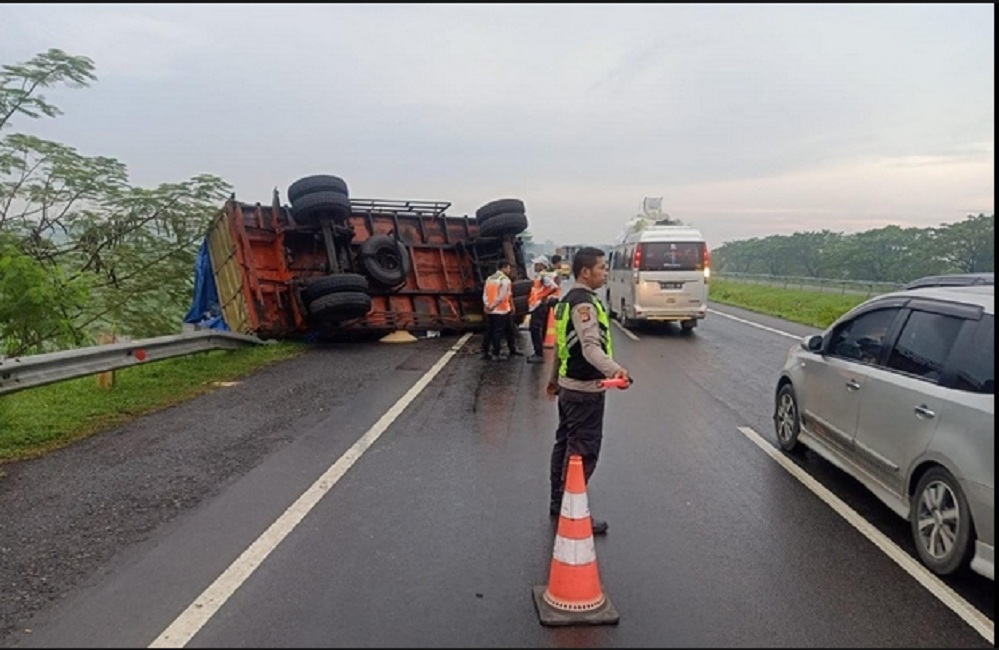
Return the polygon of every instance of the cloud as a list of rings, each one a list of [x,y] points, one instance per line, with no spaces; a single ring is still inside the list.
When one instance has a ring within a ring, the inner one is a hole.
[[[247,200],[264,200],[302,175],[327,172],[344,176],[358,196],[450,201],[456,213],[470,213],[489,200],[511,195],[527,201],[534,234],[541,239],[610,242],[646,196],[663,196],[666,211],[700,225],[714,241],[797,230],[878,227],[885,222],[931,225],[994,209],[994,7],[990,5],[498,5],[494,4],[29,5],[7,5],[0,15],[11,27],[0,45],[0,62],[19,61],[51,46],[94,58],[99,80],[91,89],[47,93],[66,113],[58,119],[16,124],[94,155],[112,155],[127,163],[136,183],[155,184],[205,172],[221,175]]]

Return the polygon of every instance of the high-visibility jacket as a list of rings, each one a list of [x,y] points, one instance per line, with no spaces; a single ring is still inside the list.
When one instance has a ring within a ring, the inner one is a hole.
[[[541,303],[551,297],[557,297],[560,290],[559,286],[555,278],[555,274],[550,271],[544,270],[539,272],[535,277],[528,298],[528,310],[532,311],[542,304]]]
[[[571,318],[571,312],[579,303],[588,302],[594,305],[597,315],[597,323],[599,327],[602,348],[608,357],[612,357],[612,344],[610,330],[610,320],[601,301],[594,292],[582,288],[574,288],[555,307],[555,313],[557,356],[559,360],[559,376],[583,381],[605,379],[604,374],[586,360],[582,350],[582,345]]]
[[[487,314],[507,314],[511,312],[513,308],[513,304],[510,278],[501,271],[497,271],[486,280],[483,293],[483,301],[484,309]]]

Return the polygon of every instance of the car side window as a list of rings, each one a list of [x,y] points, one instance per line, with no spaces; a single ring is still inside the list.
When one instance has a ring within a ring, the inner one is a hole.
[[[964,319],[937,313],[918,311],[912,311],[907,319],[889,356],[887,367],[937,383],[941,378],[946,360],[965,322]]]
[[[877,364],[881,356],[886,335],[898,312],[898,308],[887,308],[867,312],[838,326],[833,332],[828,349],[830,355],[871,365]]]
[[[956,361],[956,370],[955,389],[971,392],[994,395],[994,317],[990,315],[984,315],[981,321],[968,331],[968,340],[962,344],[963,352]]]

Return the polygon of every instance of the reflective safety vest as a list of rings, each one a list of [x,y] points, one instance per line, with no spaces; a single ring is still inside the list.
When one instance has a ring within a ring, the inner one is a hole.
[[[483,300],[484,308],[486,313],[502,314],[511,313],[513,306],[511,286],[509,277],[501,271],[497,271],[486,280],[483,293]],[[500,301],[495,307],[491,306]]]
[[[600,331],[602,348],[608,356],[612,358],[612,345],[610,331],[610,321],[601,301],[596,294],[584,288],[574,288],[556,305],[555,312],[557,355],[560,361],[559,376],[583,381],[604,379],[604,374],[586,360],[582,351],[582,345],[571,318],[571,310],[583,302],[589,302],[594,306]]]
[[[534,279],[529,295],[528,302],[528,307],[529,311],[533,311],[545,300],[553,296],[558,296],[560,290],[555,278],[555,274],[550,271],[544,270],[539,272]],[[545,279],[549,279],[550,283],[546,286]]]

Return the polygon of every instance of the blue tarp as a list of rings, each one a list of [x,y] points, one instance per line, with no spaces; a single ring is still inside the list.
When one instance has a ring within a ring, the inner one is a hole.
[[[231,331],[225,322],[221,311],[215,279],[212,272],[210,259],[206,239],[202,244],[195,263],[195,283],[192,304],[183,322],[193,324],[202,329],[212,329],[226,331]]]

